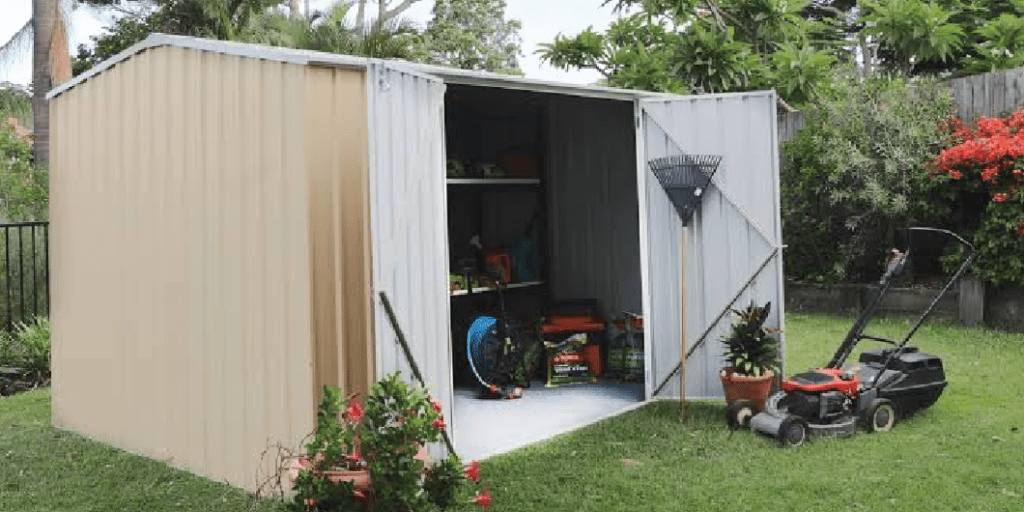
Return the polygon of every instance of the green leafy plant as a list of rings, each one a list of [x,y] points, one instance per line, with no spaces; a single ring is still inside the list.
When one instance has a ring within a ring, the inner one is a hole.
[[[295,496],[289,504],[291,511],[339,511],[360,510],[402,512],[444,510],[459,502],[460,491],[468,481],[479,484],[479,465],[475,462],[464,468],[456,454],[450,454],[446,460],[429,465],[423,449],[429,444],[438,442],[445,427],[441,404],[421,386],[411,386],[401,381],[399,372],[395,372],[374,383],[362,404],[353,397],[343,400],[338,389],[326,385],[319,407],[316,433],[305,446],[305,453],[292,467]],[[352,478],[337,478],[337,470],[369,472],[368,486],[358,486]],[[490,493],[486,489],[471,500],[487,509],[490,503]]]
[[[759,377],[769,371],[778,371],[779,363],[778,345],[779,341],[775,333],[769,333],[763,325],[770,311],[771,302],[760,308],[751,302],[750,306],[742,310],[731,310],[737,317],[733,323],[729,335],[722,340],[725,347],[725,358],[729,366],[733,367],[736,372],[752,376]]]
[[[36,317],[33,321],[16,323],[14,333],[0,332],[0,395],[35,388],[49,383],[51,375],[50,364],[51,330],[49,320],[45,317]]]
[[[31,144],[19,138],[10,130],[0,127],[0,220],[9,221],[43,220],[47,218],[48,204],[48,171],[34,164]]]
[[[876,78],[862,79],[848,71],[836,74],[829,89],[822,91],[822,98],[804,110],[805,126],[794,138],[784,144],[781,183],[783,231],[787,240],[785,252],[787,277],[815,282],[864,281],[877,278],[878,261],[884,261],[884,250],[896,246],[898,233],[909,224],[940,214],[933,184],[922,171],[946,140],[935,126],[952,111],[952,100],[945,86],[931,79]]]

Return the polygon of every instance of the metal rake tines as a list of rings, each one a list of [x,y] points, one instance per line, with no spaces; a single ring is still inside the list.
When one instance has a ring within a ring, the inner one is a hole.
[[[718,155],[677,155],[673,156],[653,159],[649,161],[649,166],[656,176],[665,189],[682,187],[705,188],[710,181],[721,161],[722,157]]]
[[[649,166],[668,196],[684,224],[687,223],[699,204],[704,191],[709,184],[721,161],[722,156],[714,155],[679,155],[668,157],[653,159],[648,162]]]

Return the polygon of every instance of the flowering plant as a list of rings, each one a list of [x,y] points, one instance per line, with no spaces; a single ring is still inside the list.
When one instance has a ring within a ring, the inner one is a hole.
[[[454,453],[446,459],[432,464],[425,448],[428,444],[438,442],[445,427],[441,403],[430,396],[423,387],[404,384],[396,371],[375,383],[362,403],[352,396],[343,401],[337,388],[325,386],[319,409],[316,433],[305,445],[306,455],[298,460],[292,468],[294,498],[290,505],[292,511],[358,511],[421,512],[431,510],[445,510],[459,501],[459,490],[469,482],[479,484],[479,464],[475,461],[465,468]],[[470,501],[489,509],[490,495],[486,488]]]
[[[1024,110],[999,118],[981,117],[969,126],[956,119],[946,121],[939,128],[948,136],[948,146],[931,161],[929,176],[948,191],[947,199],[954,207],[953,216],[960,229],[972,232],[979,259],[974,268],[980,278],[986,281],[1024,283],[1024,130]],[[951,265],[956,266],[961,255],[954,255],[946,261]]]

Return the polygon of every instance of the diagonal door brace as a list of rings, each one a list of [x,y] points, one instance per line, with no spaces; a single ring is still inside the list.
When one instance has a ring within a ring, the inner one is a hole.
[[[729,312],[735,302],[750,286],[778,253],[778,247],[772,250],[753,274],[731,299],[713,321],[709,324],[707,328],[697,341],[686,353],[686,360],[705,342],[707,337],[725,314]],[[667,384],[680,370],[681,364],[677,363],[675,367],[656,389],[651,396],[657,396]]]

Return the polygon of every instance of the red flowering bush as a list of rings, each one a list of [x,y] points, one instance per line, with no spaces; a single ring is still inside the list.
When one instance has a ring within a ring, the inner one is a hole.
[[[431,464],[424,447],[440,440],[444,426],[441,403],[432,397],[420,386],[409,386],[399,379],[396,371],[373,384],[363,404],[351,397],[343,402],[337,388],[325,387],[319,410],[315,435],[305,446],[307,456],[298,459],[291,470],[295,495],[289,507],[294,511],[356,511],[421,512],[447,509],[460,501],[460,489],[470,482],[479,485],[480,471],[477,461],[464,468],[456,454],[450,454],[447,459]],[[480,504],[486,511],[490,503],[490,496],[486,490],[462,501]]]
[[[958,120],[948,120],[939,127],[949,138],[948,147],[939,153],[930,164],[929,175],[946,189],[949,202],[954,205],[954,222],[962,230],[973,232],[973,241],[979,252],[979,259],[973,270],[982,280],[994,282],[1013,282],[1024,283],[1024,130],[1024,111],[1019,111],[1002,118],[979,118],[970,127]],[[959,257],[954,256],[949,263],[956,263]]]

